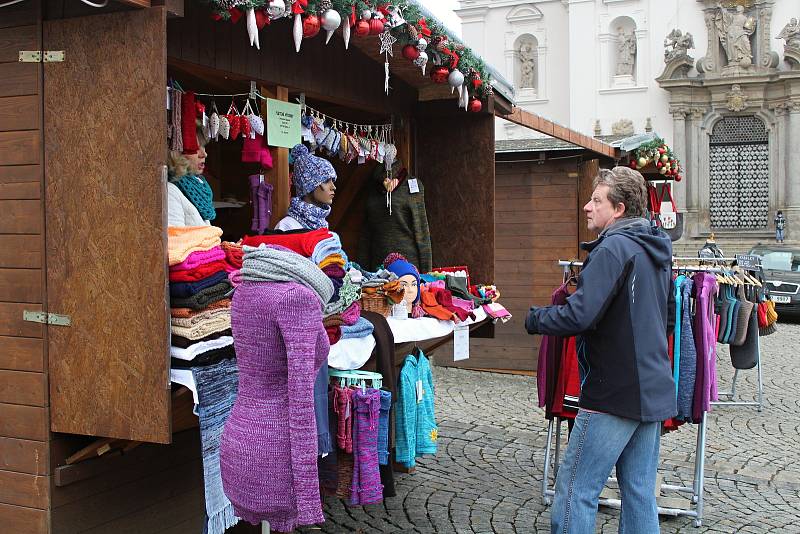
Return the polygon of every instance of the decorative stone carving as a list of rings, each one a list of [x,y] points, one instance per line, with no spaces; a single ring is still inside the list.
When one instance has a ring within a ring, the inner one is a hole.
[[[785,60],[791,64],[793,69],[796,69],[800,67],[800,24],[796,18],[792,18],[788,24],[783,29],[777,38],[785,40],[784,55]]]
[[[674,29],[664,40],[665,69],[659,79],[667,79],[686,78],[689,72],[694,65],[694,58],[689,56],[688,50],[695,48],[694,40],[692,34],[688,32],[684,33],[679,29]]]
[[[635,133],[633,121],[629,119],[620,119],[620,120],[612,124],[612,135],[624,135],[629,136]]]
[[[734,84],[726,96],[727,100],[727,107],[730,111],[739,112],[743,110],[747,107],[749,97],[743,93],[739,84]]]
[[[664,43],[665,51],[665,63],[669,63],[677,58],[688,55],[688,50],[695,48],[694,40],[692,34],[687,31],[684,35],[680,29],[673,29],[665,39]]]
[[[761,65],[766,68],[776,68],[780,61],[778,53],[771,50],[771,45],[772,35],[771,30],[772,8],[768,5],[761,8],[758,13],[759,19],[759,30],[758,34]]]
[[[646,133],[649,133],[653,131],[653,129],[651,117],[647,117],[646,119],[645,130]]]
[[[731,12],[720,4],[718,4],[718,10],[714,18],[714,22],[718,32],[718,37],[725,51],[727,58],[727,66],[737,68],[748,69],[753,63],[753,55],[750,37],[756,31],[756,19],[745,14],[745,8],[741,5],[736,6],[735,12]]]
[[[601,124],[599,119],[595,121],[594,130],[594,137],[598,137],[603,134],[602,133],[602,129]]]
[[[520,69],[520,89],[531,89],[535,88],[535,48],[532,42],[526,40],[520,43],[520,47],[518,51],[518,58]]]
[[[634,32],[626,33],[624,29],[620,27],[618,31],[616,72],[616,76],[633,76],[637,49],[636,38]]]

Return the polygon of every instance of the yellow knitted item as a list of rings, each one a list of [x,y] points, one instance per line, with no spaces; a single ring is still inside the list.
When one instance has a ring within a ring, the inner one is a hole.
[[[766,310],[767,322],[767,326],[770,326],[775,323],[778,319],[778,315],[775,309],[775,303],[769,299],[766,303],[767,305]]]
[[[168,244],[169,264],[170,266],[178,264],[185,260],[192,252],[209,250],[221,244],[222,229],[212,226],[196,226],[194,227],[168,227]]]
[[[330,265],[336,265],[340,267],[344,268],[345,262],[343,256],[340,254],[331,254],[322,260],[319,265],[319,268],[322,269]]]

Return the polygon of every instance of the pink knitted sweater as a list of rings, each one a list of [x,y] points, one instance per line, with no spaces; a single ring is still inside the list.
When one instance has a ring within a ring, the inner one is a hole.
[[[317,464],[317,434],[314,411],[314,383],[319,369],[327,360],[329,344],[322,322],[319,296],[307,287],[296,283],[259,282],[245,281],[235,291],[231,308],[232,326],[239,369],[239,389],[237,399],[223,431],[220,448],[220,465],[225,494],[233,504],[236,515],[254,524],[266,519],[274,530],[289,532],[298,526],[324,522],[320,499]]]

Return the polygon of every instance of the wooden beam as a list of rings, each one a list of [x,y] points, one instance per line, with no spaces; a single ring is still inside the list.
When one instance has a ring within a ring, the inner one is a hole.
[[[151,0],[116,0],[121,4],[133,7],[140,8],[148,8],[152,7]]]
[[[289,175],[289,149],[281,147],[270,147],[273,160],[273,168],[265,172],[266,179],[273,187],[272,198],[273,202],[270,228],[274,227],[287,213],[291,195],[291,189]],[[289,88],[281,86],[271,87],[262,86],[260,90],[262,95],[281,101],[288,102],[289,98]],[[262,107],[262,116],[266,118],[266,100]]]
[[[498,117],[519,125],[574,144],[586,149],[614,159],[617,155],[616,149],[607,144],[555,123],[537,115],[516,107],[512,113],[505,115],[501,114],[497,114]]]
[[[166,8],[168,18],[183,18],[185,10],[184,0],[151,0],[153,6],[165,6]]]

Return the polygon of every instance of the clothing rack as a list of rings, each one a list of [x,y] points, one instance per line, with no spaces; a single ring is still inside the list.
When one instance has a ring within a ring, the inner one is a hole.
[[[686,508],[657,506],[659,515],[692,517],[695,528],[702,526],[704,503],[704,481],[705,455],[707,435],[707,413],[703,412],[701,421],[697,426],[694,473],[692,485],[688,486],[668,484],[660,484],[660,490],[691,494],[691,505]],[[543,504],[547,506],[552,505],[552,498],[555,494],[555,481],[559,468],[561,448],[561,431],[564,418],[556,417],[548,422],[547,443],[545,449],[544,474],[542,480],[542,496]],[[598,504],[617,509],[621,509],[621,500],[614,498],[599,498]],[[582,267],[583,263],[579,261],[568,261],[561,260],[557,263],[567,275],[572,267]],[[550,478],[551,464],[553,473],[553,485],[550,487]],[[616,477],[609,477],[608,482],[616,482]],[[707,268],[698,270],[708,272]],[[555,444],[552,443],[555,436]]]
[[[383,377],[380,373],[354,370],[348,371],[342,371],[333,369],[329,369],[329,376],[339,379],[341,387],[357,386],[365,388],[368,381],[370,382],[373,389],[381,389]]]
[[[757,359],[756,363],[757,377],[757,384],[756,401],[744,401],[737,398],[736,393],[737,393],[736,386],[740,370],[735,369],[730,390],[725,392],[718,392],[718,397],[726,397],[726,400],[711,401],[711,405],[722,406],[756,406],[758,412],[763,412],[763,375],[761,361],[761,356],[760,335],[757,341]],[[684,257],[673,257],[673,264],[675,261],[690,262],[709,262],[717,264],[730,263],[737,262],[736,258],[706,258]],[[724,271],[718,268],[678,267],[673,265],[673,270],[696,272],[700,271],[720,273]]]

